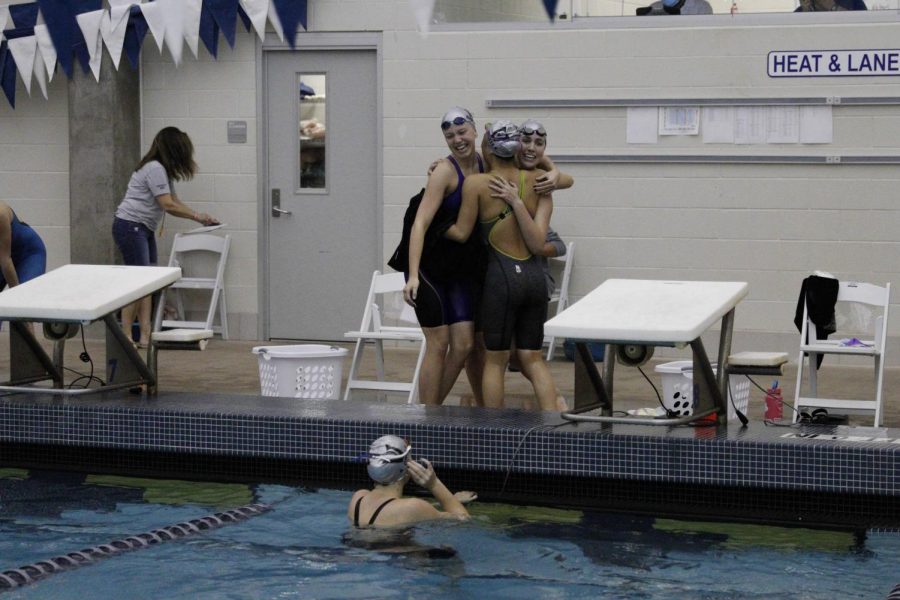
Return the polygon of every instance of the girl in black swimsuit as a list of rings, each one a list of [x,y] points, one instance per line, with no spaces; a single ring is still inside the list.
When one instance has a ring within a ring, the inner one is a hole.
[[[410,460],[411,447],[405,439],[392,435],[386,435],[374,441],[369,449],[368,473],[376,484],[373,490],[361,489],[354,494],[348,507],[348,518],[355,527],[363,528],[374,527],[399,527],[422,521],[447,518],[461,520],[469,519],[469,515],[464,505],[477,497],[473,492],[451,493],[437,477],[431,464],[426,458],[419,461]],[[437,509],[431,503],[419,498],[403,497],[404,486],[410,479],[430,492],[441,505],[443,511]]]

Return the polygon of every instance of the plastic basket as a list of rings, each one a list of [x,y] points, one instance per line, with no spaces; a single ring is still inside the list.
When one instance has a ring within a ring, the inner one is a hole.
[[[664,406],[678,416],[685,416],[692,415],[694,407],[693,392],[693,361],[675,361],[656,366],[654,370],[662,375],[663,401]],[[743,413],[747,414],[750,390],[750,383],[745,377],[732,374],[729,378],[729,392],[730,398],[726,400],[728,420],[736,420],[735,407]],[[716,373],[716,365],[712,364],[713,370]]]
[[[337,399],[340,395],[344,357],[349,353],[347,349],[324,345],[255,346],[252,351],[258,358],[261,392],[263,396],[314,399]]]

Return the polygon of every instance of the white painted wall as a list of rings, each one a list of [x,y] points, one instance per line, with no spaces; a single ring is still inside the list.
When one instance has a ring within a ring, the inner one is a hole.
[[[771,49],[892,48],[899,28],[897,23],[811,27],[778,23],[741,26],[739,20],[723,16],[714,26],[629,28],[598,20],[594,29],[556,28],[499,32],[434,31],[426,38],[406,29],[385,35],[384,91],[385,255],[396,245],[405,200],[424,184],[424,171],[432,158],[446,153],[436,122],[451,103],[470,107],[480,122],[506,117],[518,120],[533,116],[544,121],[550,132],[550,153],[625,154],[649,150],[625,144],[625,108],[487,110],[484,101],[497,98],[623,98],[815,96],[900,96],[900,83],[888,78],[773,80],[766,76],[766,55]],[[801,280],[814,269],[828,270],[843,279],[900,282],[900,209],[894,197],[900,171],[896,166],[596,165],[560,165],[576,176],[576,188],[555,195],[554,228],[579,246],[572,291],[578,298],[609,277],[738,280],[750,281],[751,294],[738,310],[736,348],[795,351],[798,339],[792,321]],[[684,151],[807,154],[900,154],[900,106],[839,108],[834,111],[835,142],[827,146],[705,147],[695,139],[666,139],[648,152]],[[891,364],[900,364],[900,318],[890,322]]]
[[[406,0],[313,0],[309,12],[310,31],[383,31],[384,257],[395,247],[407,199],[425,183],[425,170],[433,158],[447,154],[436,122],[450,104],[470,106],[480,123],[500,117],[542,119],[549,129],[551,154],[648,152],[625,143],[625,108],[497,111],[484,108],[487,99],[542,97],[611,98],[810,96],[900,96],[900,82],[890,78],[771,80],[765,75],[765,54],[776,49],[895,48],[899,23],[780,20],[732,17],[679,18],[677,29],[657,19],[652,26],[624,27],[621,19],[585,20],[553,26],[503,24],[505,31],[449,26],[420,36]],[[814,269],[825,269],[840,277],[900,284],[900,209],[895,197],[900,171],[895,166],[559,165],[576,176],[576,188],[555,195],[554,228],[578,246],[572,293],[579,297],[610,276],[750,281],[751,293],[738,309],[736,348],[795,350],[798,339],[791,323],[800,281]],[[222,42],[217,62],[201,47],[199,60],[188,54],[178,69],[148,38],[143,55],[144,148],[158,129],[169,124],[186,129],[196,144],[200,175],[178,190],[189,205],[221,217],[234,237],[227,277],[231,324],[235,337],[257,337],[259,264],[257,244],[261,198],[257,196],[256,38],[240,31],[234,51]],[[54,265],[68,261],[66,88],[63,77],[51,84],[51,101],[23,96],[15,112],[0,101],[0,189],[6,199],[43,233]],[[705,147],[690,138],[667,139],[649,151],[900,155],[900,107],[836,107],[834,143],[827,147]],[[248,142],[239,146],[226,143],[227,120],[247,120]],[[895,294],[889,362],[900,365],[900,321]],[[161,254],[166,257],[172,233],[194,224],[169,218]]]
[[[69,142],[67,82],[64,74],[59,74],[48,86],[48,100],[44,99],[38,86],[34,83],[29,98],[21,78],[17,79],[16,102],[15,111],[8,103],[5,96],[0,95],[0,198],[9,204],[20,218],[35,228],[44,241],[48,252],[48,270],[70,263],[69,193]]]
[[[156,132],[166,126],[176,126],[188,133],[194,144],[199,173],[192,181],[177,183],[178,196],[192,208],[212,214],[225,223],[232,240],[226,273],[226,293],[231,337],[256,340],[258,312],[258,267],[257,236],[258,225],[256,116],[256,36],[239,27],[234,51],[220,38],[218,59],[213,59],[202,45],[196,60],[185,46],[183,63],[176,68],[167,51],[161,56],[149,36],[143,47],[143,145],[142,152],[146,151]],[[167,217],[164,236],[159,249],[161,264],[168,260],[173,233],[197,227],[196,222]],[[226,123],[231,120],[247,121],[247,142],[243,144],[228,144]]]

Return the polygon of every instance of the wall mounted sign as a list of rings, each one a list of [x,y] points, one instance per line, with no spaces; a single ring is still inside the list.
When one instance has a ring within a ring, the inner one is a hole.
[[[831,77],[854,76],[893,76],[900,75],[900,50],[893,49],[883,50],[831,50],[809,51],[773,51],[768,54],[767,70],[769,77]]]

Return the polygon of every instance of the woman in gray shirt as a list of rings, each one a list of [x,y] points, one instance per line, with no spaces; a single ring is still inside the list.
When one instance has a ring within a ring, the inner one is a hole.
[[[182,203],[175,192],[173,181],[183,181],[191,179],[196,172],[197,166],[193,159],[193,145],[187,134],[174,127],[165,127],[156,135],[147,154],[140,161],[130,179],[125,196],[117,208],[113,225],[113,236],[122,256],[125,265],[146,266],[157,264],[157,251],[155,233],[163,222],[166,213],[179,217],[193,220],[204,225],[213,225],[219,222],[209,214],[196,212]],[[139,322],[140,334],[139,349],[149,343],[150,330],[151,297],[148,296],[122,309],[122,326],[128,337],[136,314]]]

